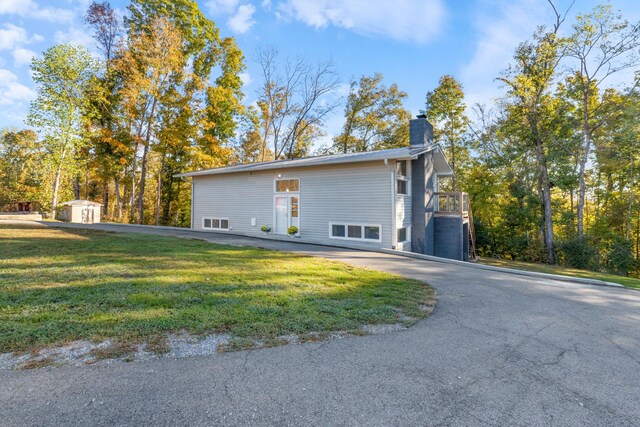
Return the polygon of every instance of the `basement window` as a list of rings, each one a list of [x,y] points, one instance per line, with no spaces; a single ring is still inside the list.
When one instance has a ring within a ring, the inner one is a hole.
[[[400,243],[405,243],[409,241],[409,231],[407,227],[405,227],[397,230],[397,242]]]
[[[203,217],[203,229],[208,230],[222,230],[226,231],[229,230],[229,220],[230,219],[226,218]]]
[[[361,241],[370,241],[381,242],[381,225],[359,224],[335,223],[329,223],[329,237],[333,239],[337,239]]]

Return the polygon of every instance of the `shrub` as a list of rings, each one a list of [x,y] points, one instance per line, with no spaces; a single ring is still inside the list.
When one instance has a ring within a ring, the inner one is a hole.
[[[562,265],[573,268],[582,269],[593,270],[597,271],[599,266],[599,257],[598,250],[591,243],[589,237],[584,237],[581,239],[577,238],[564,241],[558,246],[559,260]]]
[[[608,273],[609,272],[615,274],[627,276],[629,273],[637,268],[637,262],[634,257],[632,242],[625,239],[619,236],[614,236],[606,242],[603,249],[604,255],[604,266]]]
[[[288,234],[292,236],[297,234],[299,230],[298,227],[294,226],[290,226],[287,231]]]

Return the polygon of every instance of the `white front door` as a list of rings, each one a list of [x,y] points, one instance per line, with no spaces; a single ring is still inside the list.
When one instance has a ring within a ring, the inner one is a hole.
[[[275,196],[275,234],[286,234],[289,222],[288,207],[288,196]]]
[[[299,228],[299,196],[297,195],[279,195],[275,196],[275,234],[287,234],[288,228],[291,226],[295,226]]]

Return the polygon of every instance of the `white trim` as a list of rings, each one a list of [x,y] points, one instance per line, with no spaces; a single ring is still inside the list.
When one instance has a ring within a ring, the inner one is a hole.
[[[191,181],[191,217],[190,219],[191,225],[190,229],[195,230],[195,219],[194,215],[195,209],[194,210],[195,196],[195,183],[193,179]]]
[[[228,218],[204,216],[201,218],[202,222],[202,230],[207,231],[230,231],[231,229],[230,222],[229,218]],[[218,220],[221,226],[222,220],[226,220],[227,222],[228,227],[226,228],[220,228],[222,227],[214,228],[213,226],[213,222],[214,220]],[[206,219],[211,220],[211,227],[205,227],[204,224]]]
[[[397,199],[396,194],[396,168],[394,167],[391,171],[391,197],[392,201],[391,206],[392,211],[391,214],[391,222],[392,230],[396,228],[396,223],[397,219],[396,217],[397,213],[396,208]],[[396,248],[397,244],[398,244],[397,239],[397,235],[395,236],[392,235],[392,248]]]
[[[412,226],[411,225],[404,227],[400,227],[396,229],[396,240],[397,238],[398,231],[404,228],[406,229],[406,240],[397,242],[398,244],[402,244],[411,243],[411,230]]]
[[[329,221],[329,239],[344,240],[364,242],[375,242],[382,243],[382,225],[380,224],[360,223],[356,223],[336,221]],[[379,239],[369,239],[365,238],[365,227],[377,227],[379,231]],[[361,227],[362,238],[347,237],[348,233],[348,226],[357,226]],[[345,226],[345,237],[333,236],[332,231],[334,225],[338,225]]]

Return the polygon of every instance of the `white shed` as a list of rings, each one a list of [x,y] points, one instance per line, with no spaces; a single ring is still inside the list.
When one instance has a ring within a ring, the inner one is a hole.
[[[89,224],[100,223],[102,204],[86,200],[74,200],[60,204],[63,208],[62,212],[61,219],[67,222]]]

